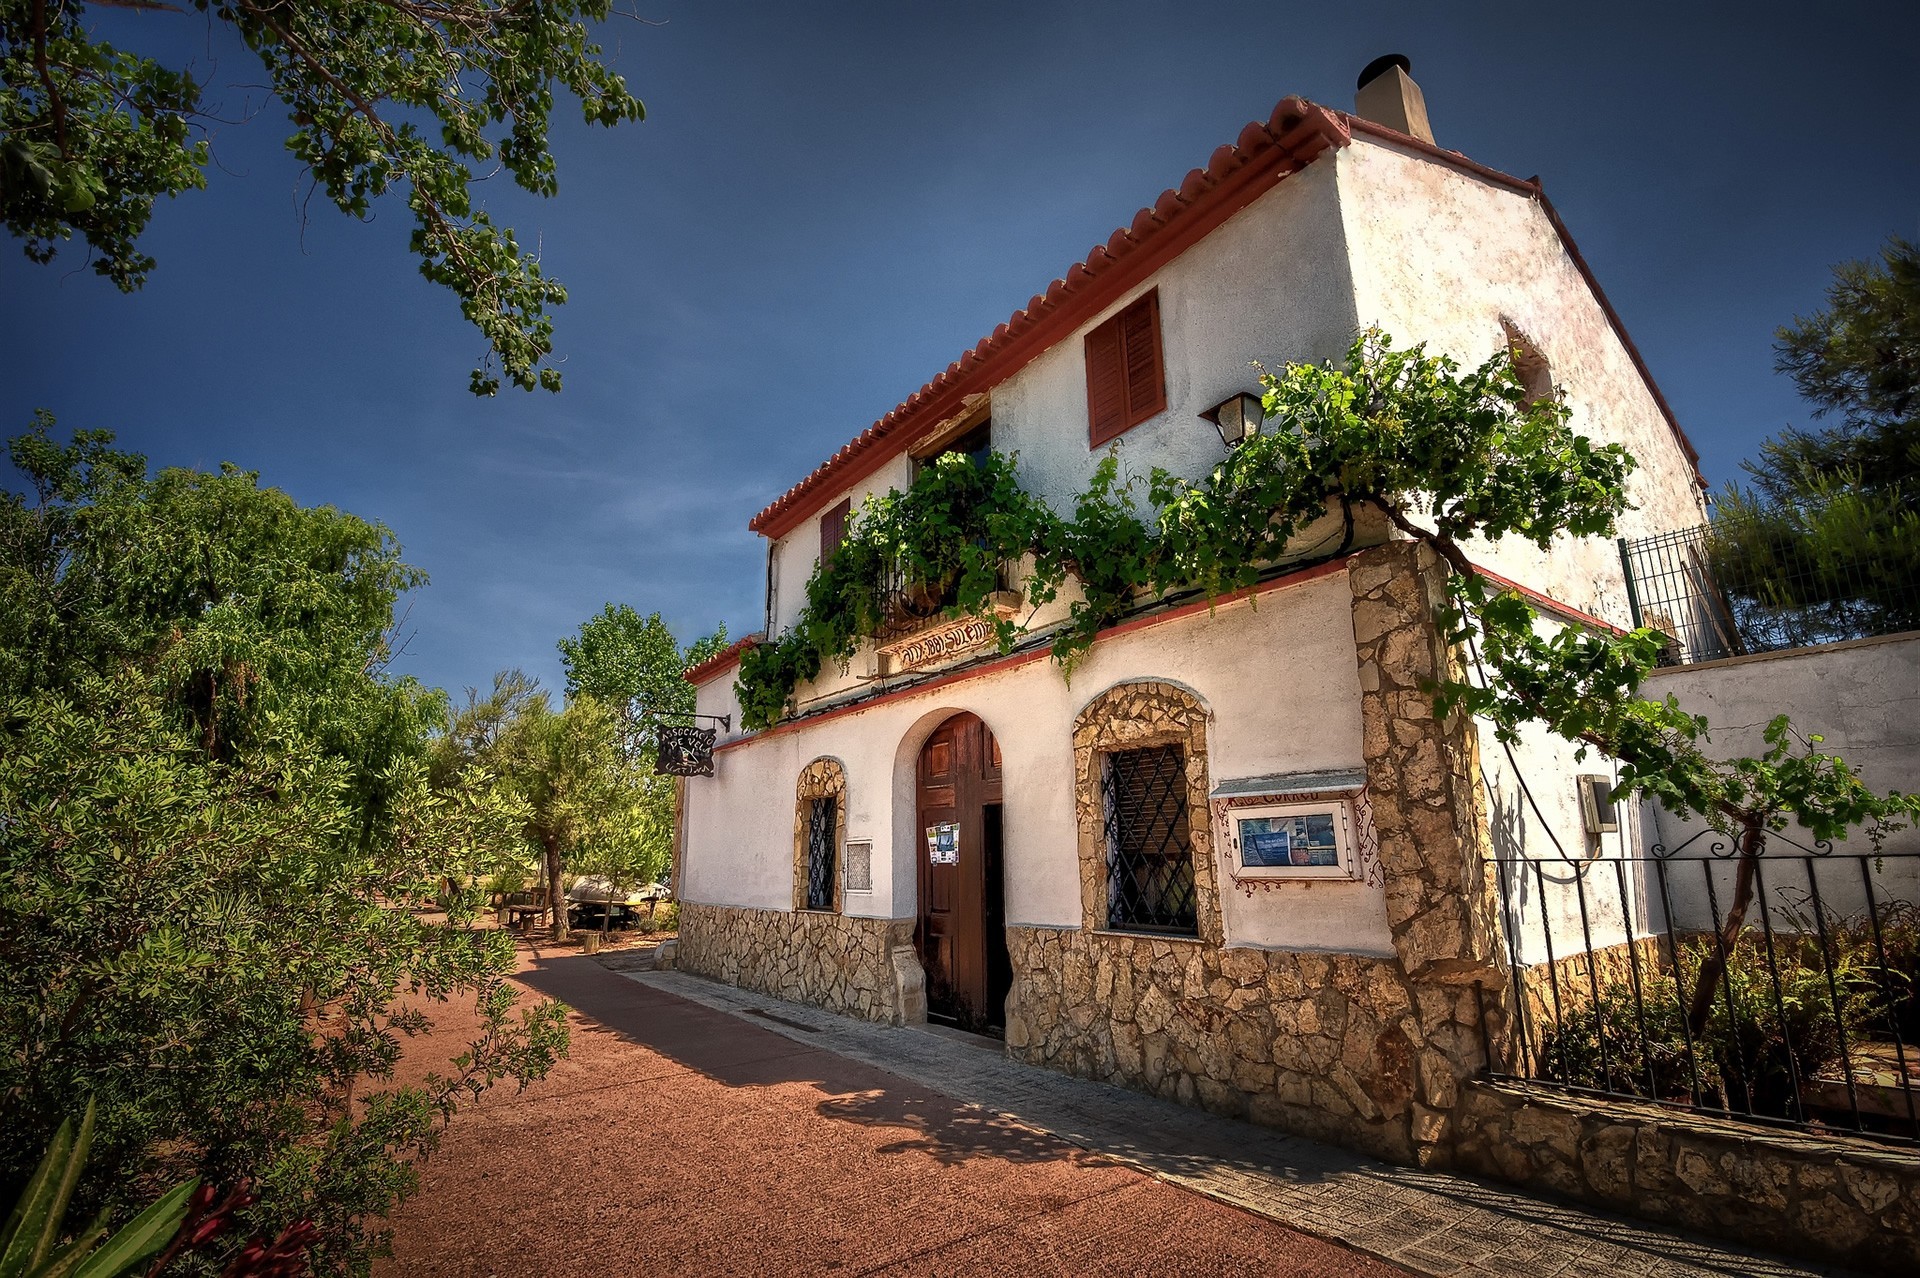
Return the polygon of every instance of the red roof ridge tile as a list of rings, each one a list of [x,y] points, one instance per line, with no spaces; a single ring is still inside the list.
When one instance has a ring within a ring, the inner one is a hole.
[[[697,685],[707,682],[714,676],[737,664],[745,651],[763,642],[764,636],[757,632],[743,637],[712,657],[686,669],[683,673],[683,679],[689,683]]]
[[[1401,145],[1538,200],[1619,337],[1703,485],[1697,455],[1593,275],[1535,179],[1520,179],[1374,122],[1291,95],[1279,103],[1267,122],[1249,122],[1233,144],[1216,148],[1204,169],[1193,169],[1109,237],[966,352],[753,517],[749,529],[775,539],[805,520],[830,479],[836,491],[869,475],[893,454],[880,447],[923,419],[929,424],[963,410],[965,397],[999,383],[1127,291],[1278,182],[1324,152],[1347,146],[1354,131]]]

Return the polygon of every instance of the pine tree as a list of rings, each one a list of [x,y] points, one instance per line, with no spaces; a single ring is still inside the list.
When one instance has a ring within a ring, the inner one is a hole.
[[[1791,377],[1818,417],[1838,420],[1817,430],[1790,426],[1762,446],[1760,458],[1745,464],[1752,486],[1732,485],[1720,496],[1712,546],[1715,572],[1755,646],[1788,646],[1920,628],[1920,513],[1914,506],[1920,491],[1920,245],[1894,236],[1876,260],[1837,266],[1824,308],[1779,330],[1775,368]]]

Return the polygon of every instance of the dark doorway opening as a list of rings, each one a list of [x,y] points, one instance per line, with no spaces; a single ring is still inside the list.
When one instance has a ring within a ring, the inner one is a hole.
[[[995,803],[983,806],[985,869],[985,895],[984,928],[987,955],[986,1030],[997,1035],[1005,1035],[1005,1003],[1012,984],[1011,960],[1007,943],[1004,880],[1003,804]]]

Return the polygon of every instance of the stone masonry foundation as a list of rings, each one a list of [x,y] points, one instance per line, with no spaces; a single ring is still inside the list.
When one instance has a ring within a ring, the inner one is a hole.
[[[866,1020],[893,1023],[912,1018],[917,991],[906,987],[893,954],[898,947],[912,948],[913,921],[865,918],[831,913],[714,906],[688,902],[681,905],[676,965],[682,970],[783,999],[807,1003]]]
[[[1457,1115],[1456,1166],[1522,1185],[1814,1259],[1838,1260],[1870,1272],[1910,1274],[1920,1270],[1920,1158],[1910,1151],[1708,1118],[1650,1105],[1588,1099],[1514,1084],[1474,1081],[1464,1085]]]
[[[1424,1097],[1451,1103],[1455,1065],[1431,1049],[1427,1019],[1475,1035],[1471,991],[1412,992],[1393,961],[1357,956],[1258,950],[1118,933],[1011,927],[1008,931],[1015,981],[1007,1012],[1007,1050],[1015,1059],[1118,1085],[1406,1162],[1414,1160]]]

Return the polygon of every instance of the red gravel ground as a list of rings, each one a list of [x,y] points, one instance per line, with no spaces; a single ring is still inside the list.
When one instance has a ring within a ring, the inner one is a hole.
[[[549,953],[524,963],[523,983],[574,1007],[572,1055],[545,1080],[517,1096],[501,1090],[458,1115],[424,1174],[422,1192],[395,1217],[395,1256],[378,1273],[556,1278],[661,1273],[703,1275],[1219,1275],[1395,1277],[1405,1271],[1196,1195],[879,1071],[641,985],[580,956]],[[457,1041],[459,1017],[443,1012],[435,1021],[439,1043]]]

